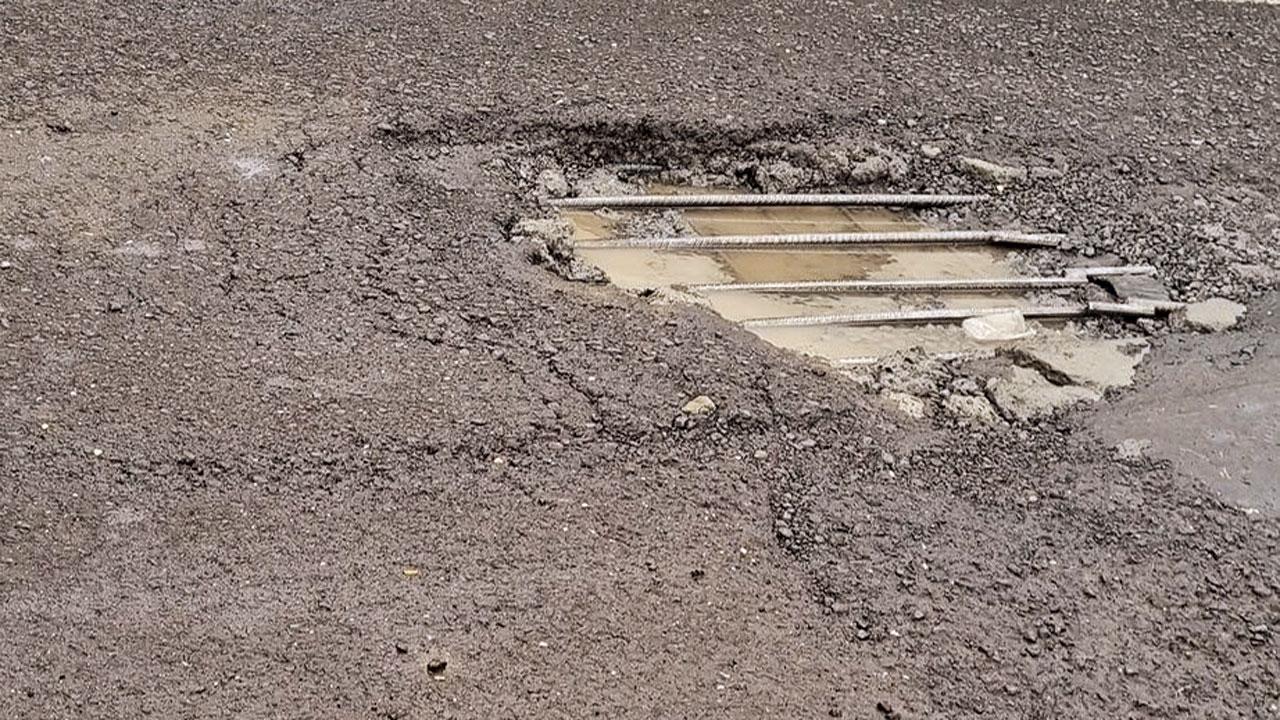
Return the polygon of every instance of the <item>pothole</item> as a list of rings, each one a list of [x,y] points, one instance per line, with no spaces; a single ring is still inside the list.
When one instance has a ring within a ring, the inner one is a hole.
[[[973,397],[958,399],[939,386],[940,396],[929,399],[930,389],[883,391],[909,414],[926,414],[932,406],[977,420],[1039,418],[1075,402],[1100,398],[1107,390],[1130,383],[1148,344],[1113,322],[1101,333],[1090,318],[1100,315],[1153,318],[1176,307],[1150,277],[1151,268],[1096,264],[1041,272],[1036,261],[1060,268],[1076,260],[1057,250],[1054,236],[1005,228],[970,229],[956,226],[954,213],[911,209],[915,203],[927,208],[982,201],[970,196],[759,196],[739,187],[675,185],[658,181],[602,182],[597,171],[586,194],[553,203],[557,218],[543,235],[557,256],[582,268],[595,268],[617,287],[668,300],[702,305],[779,347],[812,357],[874,385],[876,368],[905,352],[934,361],[1005,356],[1009,360],[981,382],[960,383]],[[974,316],[994,317],[1005,312],[1025,323],[1024,331],[996,339],[976,337],[961,321]],[[597,187],[616,198],[598,197]]]

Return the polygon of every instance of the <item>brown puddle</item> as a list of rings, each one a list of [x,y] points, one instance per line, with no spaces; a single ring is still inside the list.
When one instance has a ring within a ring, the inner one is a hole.
[[[719,250],[660,250],[641,248],[579,248],[578,256],[602,269],[616,286],[633,290],[653,289],[670,298],[706,305],[730,321],[789,316],[873,312],[922,307],[1020,307],[1032,304],[1023,292],[985,292],[981,294],[883,295],[693,291],[692,286],[715,283],[882,279],[999,277],[1018,275],[1008,249],[983,245],[889,246],[870,248],[801,247]],[[746,207],[694,208],[678,211],[679,225],[700,236],[928,230],[916,217],[882,208],[812,207]],[[999,346],[973,340],[957,325],[853,327],[831,326],[752,328],[753,332],[772,344],[832,361],[881,356],[916,347],[932,353],[988,352]],[[641,212],[565,210],[562,215],[573,224],[576,241],[605,241],[620,237]],[[1036,337],[1013,343],[1023,347],[1045,343],[1088,343],[1073,331],[1036,325]],[[685,191],[671,188],[652,188],[655,193]]]

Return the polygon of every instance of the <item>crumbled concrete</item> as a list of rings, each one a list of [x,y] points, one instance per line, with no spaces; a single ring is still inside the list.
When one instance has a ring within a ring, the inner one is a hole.
[[[538,192],[545,197],[558,198],[568,195],[570,189],[569,184],[563,173],[555,168],[547,168],[538,175],[537,182]]]
[[[1027,168],[1020,166],[1009,166],[971,157],[960,157],[957,162],[961,170],[982,181],[1002,185],[1008,185],[1027,180]]]
[[[928,409],[925,401],[921,398],[908,393],[893,391],[884,391],[881,396],[905,415],[912,418],[921,419],[927,415]]]
[[[1247,309],[1245,305],[1222,298],[1211,298],[1204,301],[1188,305],[1185,310],[1184,319],[1187,325],[1196,330],[1213,332],[1226,330],[1235,326]]]
[[[947,382],[950,375],[943,363],[919,350],[912,350],[895,354],[882,360],[876,368],[876,380],[883,389],[918,396],[931,396],[937,394],[941,386]]]
[[[602,271],[576,257],[572,241],[573,227],[568,221],[557,218],[523,219],[516,223],[511,232],[512,240],[526,244],[529,260],[535,264],[545,265],[566,279],[583,282],[606,282],[607,278]]]
[[[986,385],[992,402],[1008,417],[1022,421],[1050,416],[1057,411],[1083,401],[1098,401],[1102,395],[1091,389],[1071,385],[1061,386],[1053,384],[1035,370],[1014,365],[1007,375],[991,378]]]
[[[616,172],[608,168],[598,168],[579,180],[575,185],[579,195],[584,196],[611,196],[637,194],[639,187],[620,178]]]
[[[1168,302],[1170,298],[1167,290],[1161,282],[1151,275],[1120,275],[1118,276],[1104,276],[1097,278],[1097,282],[1107,288],[1119,299],[1126,302],[1131,301],[1140,302],[1145,300],[1150,301]]]
[[[1106,339],[1066,338],[1055,336],[1042,343],[1015,350],[1013,354],[1016,361],[1034,368],[1059,385],[1079,385],[1101,392],[1118,387],[1126,387],[1132,384],[1136,368],[1149,351],[1148,341],[1138,338]]]
[[[998,413],[988,400],[981,396],[952,394],[944,400],[943,407],[948,413],[963,421],[967,421],[987,425],[995,425],[1003,422]]]
[[[888,149],[845,139],[821,144],[770,142],[758,143],[751,146],[751,150],[759,155],[760,160],[737,167],[735,174],[750,174],[757,186],[767,192],[792,192],[809,188],[836,185],[862,185],[899,178],[906,173],[907,165],[902,157]]]

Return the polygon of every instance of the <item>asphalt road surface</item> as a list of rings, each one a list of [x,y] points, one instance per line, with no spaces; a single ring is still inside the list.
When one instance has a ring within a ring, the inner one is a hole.
[[[685,161],[763,140],[795,142],[857,137],[915,159],[899,189],[978,190],[948,164],[920,161],[917,146],[1060,171],[998,195],[989,217],[1070,233],[1080,252],[1154,263],[1177,298],[1224,296],[1255,304],[1276,287],[1280,241],[1280,9],[1263,5],[1208,2],[533,2],[57,3],[15,0],[0,5],[0,652],[0,717],[41,717],[778,717],[1277,718],[1280,699],[1280,528],[1274,515],[1246,513],[1167,461],[1121,462],[1086,420],[984,430],[903,418],[853,386],[702,311],[565,281],[529,263],[503,230],[532,205],[527,172],[546,162]],[[687,399],[705,393],[718,407],[706,418],[676,421]]]

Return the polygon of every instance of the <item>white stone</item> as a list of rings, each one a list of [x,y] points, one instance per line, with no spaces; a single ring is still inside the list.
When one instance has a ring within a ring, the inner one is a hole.
[[[1221,331],[1234,327],[1247,309],[1244,305],[1222,298],[1211,298],[1204,301],[1188,305],[1185,310],[1185,321],[1192,328],[1203,331]]]

